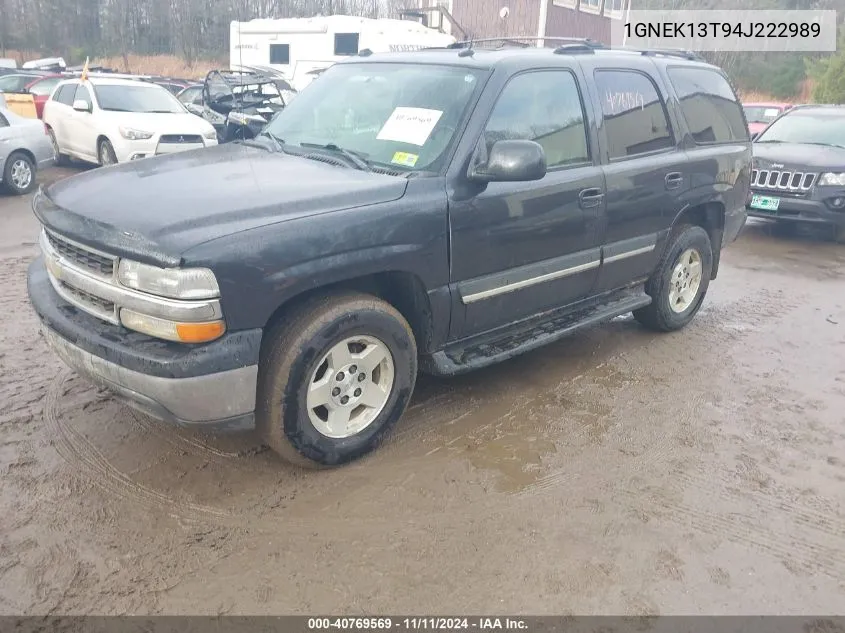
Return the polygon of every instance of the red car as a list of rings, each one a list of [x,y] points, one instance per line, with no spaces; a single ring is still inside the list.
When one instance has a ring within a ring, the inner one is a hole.
[[[58,82],[64,78],[62,75],[44,74],[29,74],[24,72],[16,74],[10,74],[0,77],[0,92],[19,93],[27,93],[32,94],[38,118],[42,117],[44,105]]]
[[[760,102],[756,103],[744,103],[743,107],[748,124],[749,130],[752,138],[761,132],[778,116],[784,112],[792,108],[794,104],[773,102]]]

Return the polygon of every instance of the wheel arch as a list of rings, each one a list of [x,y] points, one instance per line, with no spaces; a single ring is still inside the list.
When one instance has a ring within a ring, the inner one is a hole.
[[[719,200],[712,200],[689,205],[679,212],[674,219],[671,227],[670,236],[674,234],[680,226],[689,225],[699,226],[707,231],[711,244],[713,260],[713,265],[710,279],[714,280],[717,276],[722,248],[722,240],[725,224],[725,205]],[[667,249],[671,244],[671,237],[667,242]]]
[[[346,278],[312,287],[300,288],[292,293],[275,309],[267,320],[263,329],[266,337],[267,332],[286,317],[290,312],[302,304],[320,295],[340,293],[346,291],[355,291],[378,297],[398,310],[410,325],[420,351],[427,350],[431,343],[434,329],[432,307],[425,285],[419,276],[414,273],[402,270],[392,270]]]

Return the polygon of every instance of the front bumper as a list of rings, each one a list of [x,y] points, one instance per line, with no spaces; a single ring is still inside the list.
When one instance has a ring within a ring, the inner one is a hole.
[[[41,321],[43,334],[47,342],[67,365],[96,384],[113,392],[120,400],[155,418],[182,426],[190,426],[217,431],[238,431],[253,428],[261,329],[229,333],[212,343],[201,345],[186,345],[157,340],[105,322],[74,307],[59,296],[50,282],[42,258],[38,258],[28,268],[28,288],[30,301]]]
[[[748,208],[748,215],[751,217],[771,219],[781,221],[788,221],[821,224],[830,224],[838,226],[845,226],[845,209],[837,211],[831,210],[824,201],[804,198],[793,198],[781,197],[778,209],[775,213]],[[752,189],[752,193],[767,196],[777,196],[777,194],[766,190],[756,191]]]
[[[160,144],[158,133],[149,139],[133,140],[120,138],[112,143],[119,163],[161,155],[176,153],[218,145],[217,139],[203,139],[203,143],[192,143],[178,144],[172,143]]]

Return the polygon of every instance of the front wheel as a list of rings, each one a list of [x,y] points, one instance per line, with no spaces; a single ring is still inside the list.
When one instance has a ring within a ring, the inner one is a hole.
[[[259,369],[257,427],[266,443],[289,462],[308,467],[335,466],[354,460],[375,449],[389,429],[403,414],[411,398],[417,373],[417,353],[413,332],[404,317],[389,304],[373,296],[350,293],[325,297],[306,303],[278,323],[265,334]]]
[[[112,144],[108,139],[104,139],[99,143],[98,150],[99,162],[101,166],[107,166],[117,164],[118,161]]]
[[[652,303],[645,307],[634,311],[635,318],[643,325],[653,330],[666,332],[681,329],[691,321],[701,306],[709,285],[713,259],[712,248],[708,233],[700,226],[683,226],[669,237],[671,241],[655,272],[646,285],[646,291],[652,298]]]
[[[845,244],[845,225],[834,226],[834,234],[833,238],[836,243]]]

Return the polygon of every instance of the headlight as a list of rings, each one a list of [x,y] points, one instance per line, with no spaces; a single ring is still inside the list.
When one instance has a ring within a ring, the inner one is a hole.
[[[122,285],[137,290],[164,297],[189,300],[214,298],[219,296],[219,289],[215,275],[211,270],[203,268],[160,268],[125,259],[120,261],[118,269],[118,280]]]
[[[216,140],[217,138],[217,134],[216,130],[212,127],[207,130],[207,131],[203,133],[202,137],[208,140]]]
[[[132,140],[142,140],[151,138],[154,133],[139,130],[122,126],[118,128],[120,133],[125,139]]]
[[[845,186],[845,173],[823,173],[818,182],[818,185],[823,186]]]

